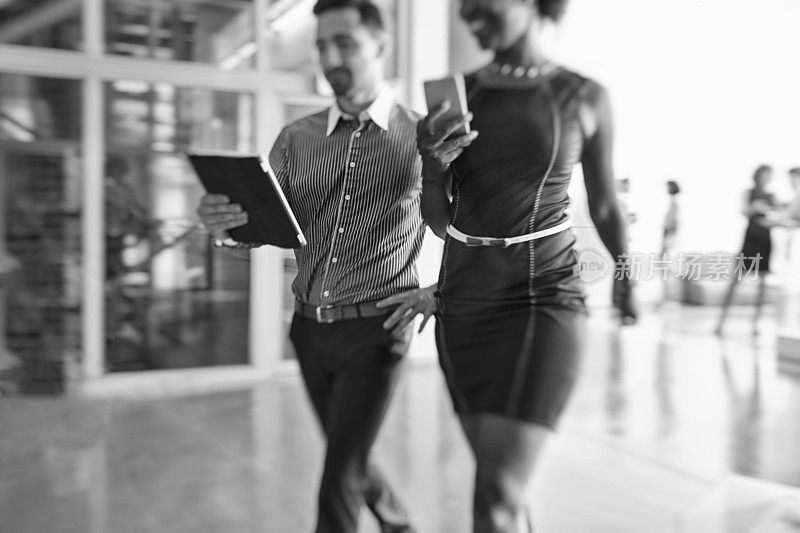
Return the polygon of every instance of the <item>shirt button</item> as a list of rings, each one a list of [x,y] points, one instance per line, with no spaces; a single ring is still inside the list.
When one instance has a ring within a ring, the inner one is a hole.
[[[356,132],[355,135],[356,139],[357,138],[361,136],[361,133],[360,132]]]
[[[350,165],[348,165],[352,168],[353,168],[357,165],[356,164],[355,162],[350,162]]]
[[[333,257],[331,261],[333,262],[331,263],[337,263],[338,261],[339,260],[335,257]]]
[[[339,228],[338,232],[341,234],[345,233],[344,232],[344,228]]]
[[[330,291],[327,290],[323,292],[323,296],[326,297],[330,296]]]
[[[345,194],[345,200],[349,201],[351,197],[350,196],[348,193],[346,196]]]

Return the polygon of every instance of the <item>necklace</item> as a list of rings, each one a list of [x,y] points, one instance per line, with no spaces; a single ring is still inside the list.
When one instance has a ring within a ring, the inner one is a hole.
[[[518,66],[515,67],[510,64],[493,62],[488,68],[491,72],[507,77],[511,77],[519,79],[526,77],[532,79],[550,72],[555,68],[555,65],[551,63],[546,63],[540,66],[534,66],[530,67]]]

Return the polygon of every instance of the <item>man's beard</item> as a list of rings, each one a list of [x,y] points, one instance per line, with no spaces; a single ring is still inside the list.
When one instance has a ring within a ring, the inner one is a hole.
[[[343,67],[339,67],[330,70],[325,73],[325,76],[336,96],[344,96],[349,92],[353,84],[353,79],[352,72],[348,69]]]

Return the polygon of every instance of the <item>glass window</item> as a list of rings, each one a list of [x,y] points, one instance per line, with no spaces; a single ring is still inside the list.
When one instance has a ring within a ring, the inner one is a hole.
[[[1,0],[0,5],[0,44],[24,45],[51,48],[75,50],[82,48],[81,0],[34,1],[28,0]]]
[[[106,232],[107,265],[106,306],[107,370],[113,371],[248,364],[249,254],[213,249],[194,212],[204,190],[185,159],[184,152],[201,149],[254,151],[254,95],[183,88],[172,85],[123,80],[107,83]]]
[[[107,52],[111,54],[165,60],[177,60],[215,64],[224,70],[253,68],[256,50],[254,6],[252,0],[107,0],[106,5],[106,40]]]
[[[11,387],[27,392],[56,392],[62,388],[65,373],[76,367],[80,357],[81,246],[80,241],[81,194],[80,188],[81,170],[80,142],[81,136],[81,83],[77,81],[0,73],[0,387]]]

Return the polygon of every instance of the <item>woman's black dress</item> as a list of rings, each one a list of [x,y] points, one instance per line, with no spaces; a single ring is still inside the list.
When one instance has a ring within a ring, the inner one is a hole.
[[[742,256],[742,265],[746,271],[756,271],[760,273],[770,272],[770,261],[772,246],[770,228],[765,225],[766,217],[762,214],[754,214],[749,217],[741,252]],[[752,188],[749,192],[749,202],[763,201],[770,207],[775,207],[777,203],[774,194]]]
[[[542,239],[506,247],[469,246],[447,236],[439,281],[440,316],[436,326],[439,357],[457,413],[465,414],[492,413],[554,428],[569,396],[578,370],[586,311],[573,230],[567,230]],[[471,125],[480,135],[453,165],[453,204],[450,224],[463,233],[476,236],[511,237],[549,228],[564,221],[569,204],[568,189],[573,167],[580,162],[585,138],[579,111],[593,82],[561,67],[523,87],[491,88],[480,81],[479,75],[466,76],[470,110],[474,116]]]

